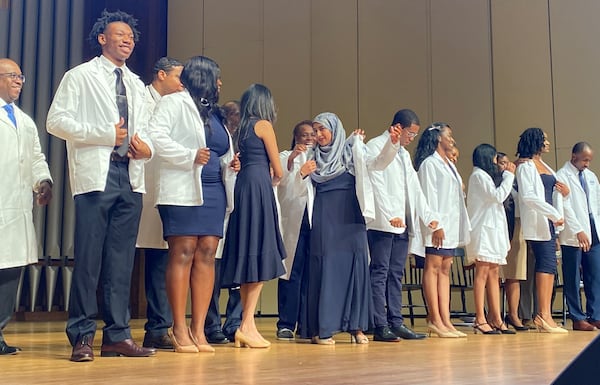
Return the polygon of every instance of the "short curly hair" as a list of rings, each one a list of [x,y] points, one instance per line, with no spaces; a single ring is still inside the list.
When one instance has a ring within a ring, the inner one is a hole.
[[[110,12],[104,9],[100,17],[96,21],[92,28],[88,37],[88,40],[93,51],[101,52],[102,48],[98,41],[98,36],[104,33],[109,24],[115,22],[122,22],[128,24],[132,30],[134,35],[134,42],[138,42],[140,34],[139,30],[137,28],[138,20],[129,14],[118,10],[114,12]]]

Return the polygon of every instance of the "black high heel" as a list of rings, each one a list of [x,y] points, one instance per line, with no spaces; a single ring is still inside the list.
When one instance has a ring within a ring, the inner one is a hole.
[[[495,326],[497,325],[490,324],[491,327],[498,331],[502,334],[509,334],[513,335],[517,332],[509,329],[508,328],[505,323],[503,323],[499,326]],[[503,329],[502,327],[504,326],[505,328]]]
[[[509,315],[506,315],[505,319],[505,323],[508,325],[512,326],[516,331],[528,331],[530,328],[526,326],[522,325],[523,326],[519,326],[514,323]]]
[[[474,334],[478,334],[476,333],[479,332],[486,335],[498,335],[502,333],[499,330],[495,329],[490,325],[487,323],[483,323],[481,324],[474,324],[473,326]],[[491,330],[487,331],[482,330],[481,327],[481,326],[486,325],[490,326]]]

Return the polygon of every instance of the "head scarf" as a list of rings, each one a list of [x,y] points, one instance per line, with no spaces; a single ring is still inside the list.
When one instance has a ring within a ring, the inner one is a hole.
[[[351,148],[346,142],[346,133],[342,124],[338,116],[333,113],[325,112],[316,116],[313,121],[322,125],[331,131],[332,137],[332,142],[324,146],[317,145],[315,149],[315,158],[317,170],[311,173],[312,180],[317,183],[323,183],[336,177],[347,171],[353,172]]]

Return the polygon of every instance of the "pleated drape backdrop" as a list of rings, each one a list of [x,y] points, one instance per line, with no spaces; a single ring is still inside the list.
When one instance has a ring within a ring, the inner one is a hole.
[[[154,61],[166,53],[166,18],[167,0],[0,0],[0,57],[10,58],[19,64],[27,80],[17,103],[37,124],[42,150],[46,155],[54,182],[52,202],[46,207],[34,207],[34,221],[37,234],[39,263],[25,270],[18,295],[17,308],[25,313],[37,311],[63,311],[68,309],[69,276],[72,268],[74,229],[74,205],[69,185],[65,142],[47,134],[45,124],[47,113],[55,91],[67,70],[87,60],[96,54],[88,49],[87,37],[93,24],[105,8],[111,11],[120,10],[133,14],[138,20],[142,38],[128,64],[146,82],[151,81],[151,71]]]
[[[46,115],[52,100],[53,93],[67,69],[82,62],[82,42],[85,34],[83,30],[84,20],[84,2],[80,0],[58,0],[54,1],[34,0],[3,0],[0,4],[0,56],[10,58],[18,63],[27,78],[18,103],[21,108],[34,119],[37,125],[42,149],[46,155],[55,183],[53,189],[53,200],[47,208],[35,208],[34,219],[37,232],[40,258],[59,259],[73,255],[73,201],[70,194],[66,172],[66,151],[64,142],[48,135],[45,128]]]

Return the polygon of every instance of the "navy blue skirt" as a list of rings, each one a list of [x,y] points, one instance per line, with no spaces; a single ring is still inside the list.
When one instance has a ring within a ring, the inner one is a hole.
[[[221,238],[223,237],[225,211],[226,209],[226,195],[223,183],[218,182],[216,183],[202,183],[204,204],[200,206],[157,205],[163,225],[163,237],[165,240],[170,236],[215,236]]]

